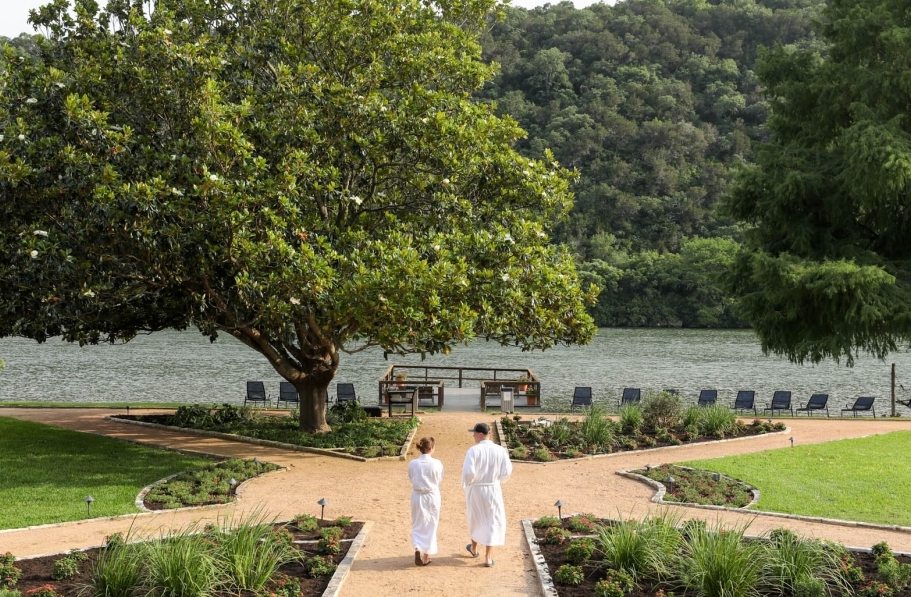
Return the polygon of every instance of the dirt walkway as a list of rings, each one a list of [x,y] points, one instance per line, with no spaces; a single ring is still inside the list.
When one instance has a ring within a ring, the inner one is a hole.
[[[376,522],[341,593],[345,596],[379,597],[433,591],[441,595],[469,595],[484,587],[489,595],[538,595],[534,567],[521,536],[519,519],[557,513],[552,505],[558,498],[565,503],[563,513],[590,512],[606,516],[641,516],[658,507],[648,501],[653,492],[644,485],[613,474],[620,469],[789,447],[788,436],[793,435],[799,445],[911,429],[911,420],[788,420],[791,433],[750,439],[540,465],[516,463],[513,478],[503,487],[510,522],[506,546],[496,551],[497,566],[488,569],[465,553],[466,533],[463,495],[459,483],[462,459],[473,438],[466,430],[479,420],[493,421],[495,417],[468,413],[437,413],[424,416],[418,436],[433,435],[447,474],[442,485],[443,509],[439,533],[440,551],[429,568],[415,568],[410,540],[409,489],[404,461],[362,463],[107,422],[103,419],[111,410],[1,409],[0,414],[160,446],[270,461],[289,468],[286,472],[270,475],[247,484],[236,505],[176,512],[167,512],[63,524],[51,527],[0,532],[0,553],[10,551],[21,557],[65,551],[72,548],[99,545],[107,534],[132,528],[146,534],[261,508],[270,515],[285,518],[301,513],[319,514],[318,499],[327,498],[326,517],[347,515]],[[750,523],[750,534],[785,526],[806,535],[863,547],[887,540],[895,551],[911,551],[911,533],[795,520],[761,515],[686,509],[685,516],[729,523]]]

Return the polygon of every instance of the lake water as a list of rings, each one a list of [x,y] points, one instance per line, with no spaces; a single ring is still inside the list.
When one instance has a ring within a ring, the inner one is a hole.
[[[720,402],[731,401],[739,388],[757,390],[757,404],[768,403],[774,390],[792,390],[795,407],[817,392],[830,394],[830,408],[839,409],[862,394],[877,397],[877,411],[887,414],[890,388],[890,364],[896,362],[898,380],[911,390],[911,355],[906,351],[892,355],[884,362],[861,354],[853,368],[829,362],[816,366],[797,366],[777,357],[764,357],[751,330],[600,329],[591,344],[530,353],[481,341],[454,349],[451,355],[430,357],[422,364],[452,366],[531,368],[541,380],[544,406],[568,405],[574,386],[592,386],[595,399],[616,400],[624,387],[651,389],[677,388],[683,397],[694,400],[700,389],[718,389]],[[139,337],[126,344],[81,347],[54,339],[42,344],[20,338],[0,338],[0,356],[8,365],[0,374],[0,400],[106,402],[241,403],[247,380],[264,380],[271,395],[277,394],[279,378],[264,358],[232,338],[224,335],[215,344],[195,331],[167,331]],[[421,365],[420,356],[383,358],[382,350],[369,350],[351,355],[342,355],[341,366],[329,392],[334,394],[335,382],[353,382],[364,403],[376,403],[377,380],[389,364]],[[910,411],[898,406],[899,413],[908,416]]]

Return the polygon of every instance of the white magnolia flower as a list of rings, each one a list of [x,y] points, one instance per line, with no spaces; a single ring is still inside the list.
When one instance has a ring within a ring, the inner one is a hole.
[[[38,256],[38,251],[36,250],[32,250],[30,253],[30,255],[32,259],[36,259]]]
[[[421,119],[421,122],[425,124],[428,123],[429,119],[426,117],[425,117]]]
[[[170,158],[172,161],[176,160],[176,155],[174,154],[173,153],[170,157]]]
[[[537,236],[541,238],[545,238],[546,236],[546,234],[542,231],[538,231],[537,234]]]
[[[300,301],[298,298],[294,297],[293,297],[289,299],[289,302],[294,305],[300,305]]]
[[[35,104],[39,101],[35,98],[28,98],[25,103],[28,104]]]
[[[514,242],[510,234],[506,234],[503,239],[509,242]]]
[[[59,88],[63,88],[66,86],[61,82],[56,82],[55,85]]]
[[[211,174],[209,177],[210,180],[213,181],[217,181],[218,179],[217,175],[215,174]]]
[[[168,29],[164,29],[163,31],[165,35],[171,35],[172,33],[172,31]]]
[[[510,278],[509,274],[507,273],[502,275],[502,280],[504,281],[508,281]]]
[[[0,141],[1,143],[4,139],[4,135],[0,135]]]
[[[34,232],[33,230],[33,235],[38,236],[45,237],[49,236],[47,232],[43,230],[35,230]]]
[[[439,251],[441,248],[442,247],[438,244],[435,244],[433,248],[434,248],[435,251]]]
[[[182,191],[176,188],[172,187],[171,190],[172,194],[179,196],[183,196],[183,195]]]
[[[445,178],[442,180],[442,184],[444,185],[448,185],[450,182],[451,181],[447,178]]]
[[[20,134],[19,136],[18,134],[18,140],[23,141],[25,140],[25,136],[24,134]]]
[[[361,205],[363,201],[359,196],[354,195],[349,198],[357,205]]]
[[[82,295],[86,297],[95,297],[95,293],[90,289],[85,290]]]

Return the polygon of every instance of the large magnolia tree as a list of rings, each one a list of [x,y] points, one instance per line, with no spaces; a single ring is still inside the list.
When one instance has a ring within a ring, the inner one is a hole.
[[[782,354],[798,362],[836,358],[852,362],[857,351],[867,351],[882,357],[911,340],[911,78],[911,14],[906,3],[883,0],[832,0],[824,12],[823,35],[830,44],[825,55],[810,51],[793,51],[780,47],[766,54],[757,70],[771,100],[771,141],[756,148],[757,164],[742,174],[727,206],[731,214],[749,225],[747,249],[737,260],[729,280],[766,351]]]
[[[438,353],[477,336],[532,349],[589,341],[594,327],[583,306],[595,293],[581,287],[570,257],[548,243],[550,230],[569,210],[568,173],[555,164],[523,159],[510,147],[523,131],[469,96],[494,74],[481,60],[477,37],[495,9],[494,0],[188,0],[111,0],[102,11],[94,0],[57,0],[32,15],[44,37],[35,63],[7,54],[11,65],[0,81],[0,336],[19,335],[42,341],[53,335],[81,343],[128,340],[140,332],[194,326],[207,335],[230,334],[265,357],[301,394],[301,429],[325,431],[325,394],[343,352],[376,345],[391,353]]]

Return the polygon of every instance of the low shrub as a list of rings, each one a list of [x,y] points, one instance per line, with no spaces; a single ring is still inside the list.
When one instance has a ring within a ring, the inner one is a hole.
[[[560,584],[571,586],[579,586],[584,580],[584,573],[581,567],[568,564],[564,564],[557,569],[554,576],[555,581]]]
[[[0,588],[10,589],[16,586],[21,575],[21,570],[14,565],[15,557],[12,553],[8,552],[0,556]]]
[[[27,597],[63,597],[57,592],[56,587],[50,584],[45,585],[32,589],[26,592]]]
[[[50,577],[55,580],[61,580],[75,576],[79,574],[79,561],[75,558],[68,556],[66,556],[55,561],[53,565],[53,569]]]
[[[318,520],[315,516],[307,514],[301,514],[292,519],[292,523],[302,532],[311,532],[316,530],[319,527]]]
[[[571,531],[579,533],[590,533],[594,531],[598,523],[599,518],[591,514],[578,514],[569,518],[567,522],[568,527]]]
[[[593,555],[595,548],[595,544],[593,539],[586,537],[571,540],[565,551],[565,556],[570,563],[576,565],[580,565],[589,560]]]
[[[347,528],[351,526],[353,518],[349,516],[341,516],[335,519],[333,524],[338,527]]]
[[[606,578],[595,584],[595,597],[622,597],[630,593],[636,585],[631,577],[626,571],[610,569],[606,571]]]
[[[534,528],[547,528],[560,527],[562,526],[562,522],[560,518],[553,516],[543,516],[538,519],[532,523]]]
[[[525,460],[528,456],[528,449],[524,445],[520,445],[510,451],[510,457],[514,459]]]
[[[643,426],[650,430],[677,428],[683,420],[683,401],[678,395],[666,392],[648,392],[643,400],[641,405]]]
[[[308,559],[304,566],[308,576],[313,577],[324,576],[334,574],[337,567],[332,558],[327,556],[315,556]]]
[[[553,454],[548,448],[544,447],[537,448],[534,453],[534,456],[537,461],[547,462],[555,460],[555,456]]]
[[[894,594],[894,590],[887,584],[877,581],[869,581],[858,591],[857,596],[860,597],[892,597]]]
[[[543,540],[545,544],[556,545],[563,544],[570,535],[569,532],[561,528],[555,527],[550,527],[545,531]]]
[[[323,537],[318,541],[317,550],[320,554],[333,555],[340,553],[340,540],[338,536],[329,535]]]
[[[300,582],[298,578],[289,576],[285,574],[278,579],[271,582],[269,586],[269,590],[265,597],[302,597],[302,590]]]
[[[21,597],[21,593],[19,590],[13,589],[0,588],[0,597]]]

